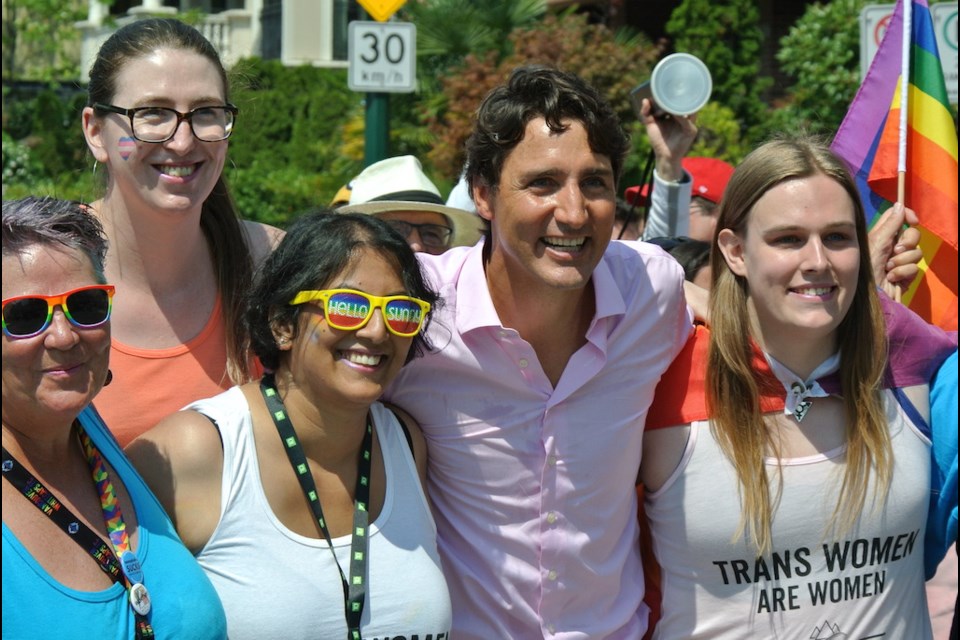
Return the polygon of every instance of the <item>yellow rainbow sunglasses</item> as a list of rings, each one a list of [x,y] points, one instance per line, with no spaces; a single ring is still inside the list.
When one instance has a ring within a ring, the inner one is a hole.
[[[321,302],[327,323],[332,327],[341,330],[359,330],[367,324],[372,316],[374,309],[380,308],[387,329],[393,334],[402,337],[413,337],[422,329],[424,319],[432,306],[428,302],[409,296],[401,295],[381,297],[350,289],[330,289],[326,290],[307,290],[299,292],[289,303],[295,305]]]

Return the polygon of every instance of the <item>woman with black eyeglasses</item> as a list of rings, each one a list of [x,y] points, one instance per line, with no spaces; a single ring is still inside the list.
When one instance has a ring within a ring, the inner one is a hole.
[[[122,27],[105,41],[90,71],[88,105],[83,109],[82,124],[88,147],[106,179],[103,197],[88,206],[102,223],[110,243],[107,276],[121,294],[114,312],[111,361],[116,381],[98,400],[98,406],[122,446],[189,402],[259,376],[259,369],[249,357],[238,331],[243,292],[248,288],[252,270],[277,242],[279,230],[238,218],[222,174],[230,138],[239,112],[229,101],[227,77],[216,50],[196,29],[174,19],[146,19]]]
[[[103,264],[107,246],[99,223],[78,204],[50,199],[30,198],[2,203],[2,464],[2,621],[4,638],[192,638],[225,638],[225,616],[213,587],[176,534],[172,523],[126,458],[90,403],[109,379],[110,319],[114,287],[105,283]]]
[[[245,321],[253,349],[270,373],[260,379],[190,405],[133,442],[127,452],[176,522],[178,532],[208,574],[223,602],[232,639],[448,638],[451,624],[450,601],[436,546],[436,528],[424,491],[427,449],[418,425],[404,412],[395,413],[376,400],[404,365],[428,347],[424,333],[438,296],[426,282],[411,248],[385,221],[363,214],[310,213],[298,219],[255,277]]]

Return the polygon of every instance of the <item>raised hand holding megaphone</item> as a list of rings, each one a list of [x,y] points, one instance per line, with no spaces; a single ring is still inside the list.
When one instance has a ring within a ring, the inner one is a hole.
[[[674,53],[664,58],[654,67],[650,80],[640,85],[631,91],[631,96],[636,112],[640,114],[643,97],[650,99],[654,109],[654,115],[669,114],[675,116],[687,116],[698,112],[709,100],[712,90],[712,79],[709,69],[699,58],[687,53]]]
[[[682,161],[691,148],[697,136],[696,115],[709,99],[712,89],[712,81],[709,71],[704,63],[691,54],[677,53],[666,57],[655,66],[650,80],[631,90],[630,95],[637,116],[645,126],[650,145],[649,156],[639,174],[639,183],[647,185],[648,203],[653,201],[654,172],[661,182],[678,188],[684,177]],[[650,209],[651,220],[662,220],[664,228],[673,226],[670,222],[688,214],[686,207],[682,212],[675,206],[664,212],[655,206]],[[644,109],[644,97],[649,103]]]

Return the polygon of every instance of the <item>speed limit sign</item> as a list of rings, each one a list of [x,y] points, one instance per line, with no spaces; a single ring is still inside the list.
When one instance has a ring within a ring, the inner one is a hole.
[[[414,23],[395,22],[353,21],[349,23],[348,34],[348,85],[351,90],[361,92],[408,93],[415,91],[416,69],[416,31]]]

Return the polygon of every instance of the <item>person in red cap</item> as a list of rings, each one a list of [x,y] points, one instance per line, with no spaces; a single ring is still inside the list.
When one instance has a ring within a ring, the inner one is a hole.
[[[685,157],[681,162],[685,175],[678,184],[689,184],[691,188],[688,210],[689,217],[678,215],[681,210],[677,198],[666,198],[661,195],[663,187],[659,175],[654,172],[654,200],[649,200],[649,184],[628,187],[625,192],[626,201],[635,207],[649,205],[649,215],[641,238],[646,239],[663,236],[684,236],[708,242],[712,241],[715,228],[717,207],[734,167],[723,160],[704,157]]]
[[[688,157],[683,160],[682,165],[692,178],[692,189],[689,210],[689,231],[688,236],[694,239],[711,242],[716,228],[718,205],[728,182],[734,170],[733,166],[723,160],[705,157]]]

